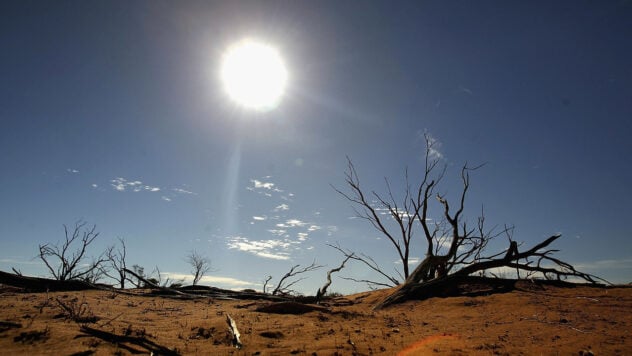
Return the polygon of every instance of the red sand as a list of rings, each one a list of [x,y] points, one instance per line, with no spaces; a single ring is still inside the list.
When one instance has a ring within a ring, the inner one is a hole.
[[[530,288],[525,284],[524,288],[508,293],[474,297],[433,298],[422,301],[412,301],[375,312],[371,308],[390,291],[384,290],[353,295],[332,301],[328,311],[314,311],[299,315],[257,313],[256,308],[268,303],[259,301],[179,300],[158,297],[132,296],[100,291],[27,294],[5,291],[0,296],[0,353],[10,355],[64,354],[101,355],[159,352],[169,350],[188,355],[373,355],[415,355],[434,354],[457,355],[546,355],[563,354],[574,355],[590,351],[597,355],[632,355],[632,288],[562,288],[556,287]],[[84,316],[95,315],[99,320],[86,326],[128,338],[117,341],[88,335],[81,331],[81,323],[65,319],[57,299],[67,305],[84,303]],[[238,350],[231,346],[225,313],[233,317],[239,329],[244,347]]]

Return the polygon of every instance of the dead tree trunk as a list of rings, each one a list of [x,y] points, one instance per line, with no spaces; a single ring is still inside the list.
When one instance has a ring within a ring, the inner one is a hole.
[[[328,270],[327,277],[327,282],[322,286],[324,287],[319,288],[316,294],[316,303],[318,304],[320,301],[325,295],[329,286],[330,286],[332,282],[331,277],[332,273],[337,272],[338,272],[343,269],[346,263],[352,256],[347,256],[343,261],[340,266],[329,271]]]

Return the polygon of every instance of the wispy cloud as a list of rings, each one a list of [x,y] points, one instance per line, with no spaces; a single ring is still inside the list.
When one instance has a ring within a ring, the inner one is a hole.
[[[632,269],[632,259],[628,258],[629,259],[616,259],[600,260],[591,262],[583,263],[579,263],[574,265],[576,269],[583,270],[595,270],[620,269]]]
[[[112,189],[119,192],[160,192],[161,194],[160,198],[164,201],[170,202],[179,196],[193,196],[198,194],[186,188],[186,184],[180,187],[170,188],[164,188],[157,186],[147,184],[139,180],[131,180],[121,177],[117,177],[109,180],[109,184]],[[90,187],[101,191],[105,191],[98,183],[92,183]]]
[[[429,148],[428,155],[430,159],[443,159],[444,157],[443,153],[440,150],[442,146],[442,143],[437,140],[434,136],[427,132],[425,132],[426,138],[427,136]]]
[[[250,179],[250,185],[245,188],[248,190],[263,195],[267,197],[271,197],[275,196],[281,199],[289,202],[294,195],[293,193],[285,192],[285,190],[278,188],[277,184],[271,181],[272,176],[267,176],[260,179]]]
[[[292,244],[292,242],[286,240],[274,239],[252,241],[247,238],[239,236],[228,237],[229,240],[227,244],[228,248],[250,253],[260,257],[279,260],[288,260],[290,257],[289,250]]]
[[[193,196],[198,194],[194,192],[186,189],[180,188],[171,188],[166,194],[161,197],[162,200],[169,202],[176,198],[180,195],[188,195]]]
[[[413,216],[414,215],[409,212],[404,210],[398,209],[393,208],[395,213],[403,220],[406,220],[412,218]],[[380,207],[375,207],[374,209],[378,214],[386,216],[393,216],[391,212],[388,208]]]
[[[287,235],[287,230],[281,229],[268,229],[270,230],[266,230],[274,235],[281,237],[289,237],[289,235]]]
[[[471,91],[470,89],[463,86],[464,85],[459,85],[458,87],[458,91],[466,93],[470,95],[473,95],[472,89]]]
[[[302,227],[308,224],[308,223],[302,221],[297,219],[288,219],[290,220],[286,220],[285,223],[279,223],[275,225],[278,227],[285,228],[289,228]]]
[[[137,180],[135,181],[129,181],[126,179],[121,177],[117,177],[110,181],[111,185],[115,190],[123,192],[124,191],[128,191],[139,192],[143,191],[156,192],[161,190],[159,187],[147,185],[142,182]]]
[[[197,193],[187,190],[180,188],[172,188],[172,191],[176,193],[182,194],[193,195],[197,195]]]
[[[256,189],[262,189],[275,190],[275,184],[271,182],[263,182],[255,179],[251,179],[250,182],[254,184],[253,188]]]
[[[417,257],[410,257],[408,261],[408,265],[411,266],[413,266],[419,264],[422,260],[421,258]],[[402,265],[402,261],[400,260],[396,260],[395,262],[394,260],[394,264],[401,265]]]
[[[251,185],[246,188],[248,191],[264,195],[272,198],[269,208],[253,215],[249,225],[258,225],[258,228],[264,228],[269,234],[269,240],[262,240],[252,241],[245,237],[232,238],[228,244],[229,248],[237,249],[249,252],[262,257],[276,259],[289,259],[291,254],[304,249],[312,234],[321,234],[325,233],[330,236],[338,229],[334,226],[323,226],[312,221],[320,219],[320,214],[310,214],[309,220],[290,212],[290,203],[296,195],[283,190],[279,189],[270,176],[257,179],[250,179]]]
[[[29,265],[41,265],[42,263],[41,261],[25,260],[21,259],[7,258],[2,258],[4,259],[0,259],[0,263],[12,264]]]
[[[230,277],[216,276],[210,276],[203,276],[200,281],[201,284],[206,284],[214,286],[220,285],[221,286],[226,286],[230,288],[236,288],[240,287],[242,288],[250,286],[255,286],[259,283],[254,283]],[[188,283],[191,283],[193,280],[193,275],[173,272],[162,272],[160,276],[174,280],[183,280]]]
[[[316,231],[322,229],[322,227],[317,225],[311,225],[308,227],[308,231],[311,232]]]
[[[66,171],[69,173],[75,174],[79,173],[79,171],[75,169],[68,168]]]

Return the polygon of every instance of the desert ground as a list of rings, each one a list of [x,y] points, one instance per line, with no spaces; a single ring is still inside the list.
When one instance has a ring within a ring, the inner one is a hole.
[[[220,355],[443,355],[632,355],[632,288],[624,286],[610,288],[542,286],[527,282],[519,282],[513,291],[487,295],[446,297],[407,302],[376,311],[372,307],[391,291],[381,290],[334,298],[317,307],[291,303],[275,304],[269,301],[204,299],[184,300],[152,295],[136,295],[97,290],[71,292],[27,293],[5,285],[0,291],[0,353],[8,355],[109,355],[145,354]],[[236,348],[227,321],[227,314],[233,319],[240,334],[241,348]]]

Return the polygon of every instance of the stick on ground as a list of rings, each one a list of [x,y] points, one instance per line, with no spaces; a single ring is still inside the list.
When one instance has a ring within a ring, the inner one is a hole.
[[[237,327],[236,323],[232,317],[228,314],[225,315],[227,316],[226,320],[233,338],[232,339],[232,343],[237,349],[241,349],[243,345],[242,344],[240,340],[240,334]]]

